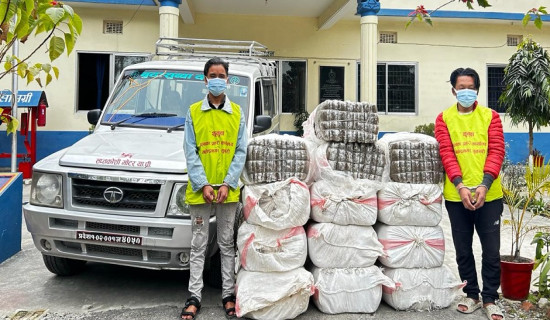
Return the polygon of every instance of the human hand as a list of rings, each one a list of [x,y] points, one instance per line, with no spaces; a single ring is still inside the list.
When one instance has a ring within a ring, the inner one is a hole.
[[[474,206],[476,210],[480,208],[484,205],[485,199],[486,199],[487,187],[483,185],[481,185],[476,188],[476,189],[474,197],[475,201],[475,202]]]
[[[216,203],[222,203],[227,199],[229,188],[228,186],[224,184],[225,185],[220,186],[220,187],[218,190],[217,196]]]
[[[473,199],[472,194],[469,187],[463,185],[461,186],[460,186],[458,191],[461,199],[461,201],[466,209],[473,211],[476,209],[474,205],[476,202],[474,198]]]
[[[212,200],[213,202],[215,196],[213,187],[209,185],[205,185],[202,189],[203,194],[203,198],[206,202],[207,203],[212,203]]]

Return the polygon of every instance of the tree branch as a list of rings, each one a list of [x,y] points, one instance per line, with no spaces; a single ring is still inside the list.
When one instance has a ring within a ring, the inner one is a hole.
[[[451,3],[457,1],[455,0],[452,0],[448,1],[448,2],[441,5],[435,9],[430,12],[430,15],[437,11],[443,7],[449,5]]]
[[[41,44],[34,49],[28,56],[19,62],[11,68],[0,74],[0,79],[1,79],[10,72],[12,71],[19,66],[19,65],[27,60],[39,50],[53,34],[54,32],[57,28],[57,24],[56,24],[47,37],[43,40]]]

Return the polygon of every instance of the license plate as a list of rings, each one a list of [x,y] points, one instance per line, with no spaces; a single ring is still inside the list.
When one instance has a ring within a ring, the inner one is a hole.
[[[85,240],[97,242],[110,243],[130,244],[135,245],[142,245],[142,237],[118,234],[104,233],[84,231],[76,231],[76,239],[81,240]]]

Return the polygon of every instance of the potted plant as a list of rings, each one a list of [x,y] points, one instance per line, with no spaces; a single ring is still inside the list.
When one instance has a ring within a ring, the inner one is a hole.
[[[534,296],[537,300],[541,298],[550,298],[549,278],[550,268],[550,232],[548,231],[544,232],[540,231],[535,234],[531,243],[532,244],[536,244],[536,249],[534,270],[539,269],[539,274],[537,278],[535,278],[535,284],[538,290]]]
[[[501,255],[501,289],[504,297],[515,300],[524,300],[528,297],[531,281],[531,276],[534,264],[533,260],[521,256],[520,252],[523,242],[530,231],[540,231],[545,228],[531,223],[533,218],[541,213],[537,206],[532,206],[537,196],[541,197],[550,183],[550,169],[547,167],[539,168],[535,168],[531,162],[525,166],[525,175],[517,167],[502,174],[502,184],[504,196],[504,201],[510,212],[510,218],[503,221],[503,225],[511,227],[512,239],[510,255]],[[522,177],[524,177],[524,183]]]

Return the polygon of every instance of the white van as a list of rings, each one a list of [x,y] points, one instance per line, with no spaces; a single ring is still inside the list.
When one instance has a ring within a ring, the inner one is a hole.
[[[89,123],[96,125],[93,133],[67,148],[52,154],[34,165],[30,201],[23,206],[26,223],[36,246],[42,253],[46,267],[57,275],[72,275],[82,270],[86,261],[90,261],[146,268],[180,270],[189,268],[191,225],[188,207],[185,203],[185,191],[188,180],[183,144],[185,131],[184,122],[190,105],[203,99],[207,93],[203,72],[205,62],[216,55],[229,62],[229,86],[226,92],[230,100],[240,105],[245,113],[249,136],[277,131],[280,112],[277,102],[276,65],[263,57],[267,52],[267,48],[255,42],[162,38],[157,43],[157,60],[129,66],[123,70],[103,110],[93,110],[88,113]],[[221,283],[217,250],[215,216],[210,223],[209,261],[206,267],[217,271],[206,273],[205,280],[212,284]]]

